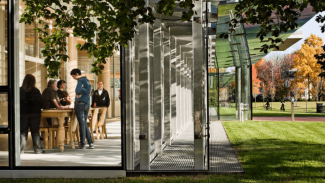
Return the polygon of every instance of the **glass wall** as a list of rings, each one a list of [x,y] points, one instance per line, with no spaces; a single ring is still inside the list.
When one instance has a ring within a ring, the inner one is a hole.
[[[9,155],[8,146],[9,148],[8,143],[8,134],[0,134],[0,167],[9,166]]]
[[[8,86],[8,46],[7,48],[8,42],[8,4],[7,0],[1,1],[0,2],[0,86]],[[3,89],[5,90],[0,90],[0,133],[1,131],[0,138],[0,167],[5,167],[9,166],[8,136],[5,129],[8,129],[9,125],[8,126],[9,118],[9,110],[8,112],[9,106],[8,89]]]
[[[80,137],[79,124],[72,105],[64,110],[49,109],[43,109],[39,123],[40,144],[45,153],[36,154],[34,150],[35,139],[30,131],[31,127],[29,126],[25,151],[20,154],[20,162],[16,162],[17,165],[30,167],[31,166],[56,167],[67,166],[84,167],[88,166],[95,167],[122,167],[121,134],[121,125],[120,112],[119,89],[120,91],[120,57],[117,53],[114,57],[109,58],[101,75],[97,76],[91,72],[94,57],[88,58],[87,52],[76,50],[77,43],[83,44],[84,40],[71,35],[67,40],[68,42],[67,51],[69,58],[66,63],[62,62],[58,78],[51,78],[59,81],[60,79],[65,80],[67,87],[62,90],[67,90],[73,105],[75,100],[75,90],[77,83],[70,75],[70,71],[75,68],[79,68],[84,76],[90,81],[92,88],[90,99],[94,93],[98,88],[98,81],[102,81],[110,96],[111,104],[107,109],[105,106],[97,106],[97,108],[90,108],[87,121],[87,125],[94,143],[95,149],[90,149],[86,140],[86,149],[80,149]],[[43,65],[44,60],[41,51],[46,47],[38,38],[38,34],[35,30],[35,27],[44,27],[38,24],[36,19],[31,25],[20,23],[20,35],[23,40],[19,43],[20,73],[20,87],[24,78],[28,74],[32,74],[36,80],[36,87],[43,95],[50,78],[45,78],[47,70]],[[8,99],[0,93],[0,127],[8,124],[8,119],[5,119],[8,109]],[[1,146],[0,147],[0,167],[4,164],[6,157],[8,158],[8,136],[4,136],[0,135]],[[7,52],[1,52],[0,79],[6,79],[6,75],[1,69],[7,62],[1,54]],[[0,52],[7,41],[1,38],[6,34],[0,34]],[[24,9],[24,2],[20,1],[20,14]],[[48,20],[44,23],[49,24],[50,30],[53,24],[52,20]],[[109,116],[107,111],[112,111],[114,115]],[[6,26],[0,26],[1,31]],[[27,115],[20,115],[25,119]],[[100,100],[105,100],[105,97],[101,97]],[[0,20],[0,25],[4,22]],[[113,83],[113,87],[111,89],[111,83]]]
[[[112,106],[111,110],[112,117],[117,117],[121,116],[121,110],[120,112],[121,105],[120,98],[119,100],[120,92],[120,88],[121,84],[120,77],[120,58],[119,51],[118,53],[114,55],[111,59],[110,66],[111,70],[110,79],[111,84],[110,93],[111,104]]]
[[[236,118],[236,81],[235,68],[233,67],[231,68],[225,68],[219,69],[219,108],[220,120],[235,120]]]
[[[7,33],[8,27],[7,20],[7,2],[6,0],[4,1],[0,1],[0,86],[3,86],[8,84],[8,80],[7,76],[8,70],[7,62],[8,58],[7,53],[8,52],[7,47]]]
[[[4,93],[0,93],[0,110],[1,108],[0,113],[0,128],[8,128],[8,94]]]

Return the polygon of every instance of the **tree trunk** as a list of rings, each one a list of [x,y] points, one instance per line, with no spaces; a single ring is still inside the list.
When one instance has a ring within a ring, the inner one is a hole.
[[[255,109],[256,107],[256,96],[255,98]]]

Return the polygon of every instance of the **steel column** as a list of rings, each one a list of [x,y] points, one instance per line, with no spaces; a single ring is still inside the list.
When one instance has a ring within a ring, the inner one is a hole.
[[[139,25],[139,79],[140,85],[139,102],[139,106],[140,134],[139,139],[140,137],[140,170],[150,170],[150,148],[151,144],[150,139],[151,141],[150,134],[151,111],[150,109],[151,105],[150,101],[151,91],[150,73],[151,63],[151,57],[150,53],[152,52],[150,44],[152,36],[152,29],[151,25],[147,23],[142,23],[144,24]]]
[[[176,43],[177,39],[173,37],[171,37],[170,40],[171,40],[170,45],[170,51],[171,57],[170,55],[171,61],[171,73],[170,77],[171,85],[170,89],[171,103],[171,134],[172,138],[176,138],[177,132],[176,134],[177,124],[177,99],[176,95],[177,81],[177,76],[176,57]]]
[[[205,75],[206,69],[206,64],[204,56],[204,47],[205,49],[204,41],[204,37],[202,25],[202,1],[195,1],[195,9],[198,15],[194,15],[192,24],[193,40],[194,73],[193,77],[194,83],[194,109],[193,113],[194,123],[194,170],[204,170],[204,151],[205,147],[204,143],[205,133],[206,120],[205,107],[205,97],[206,93],[205,89],[206,79]]]
[[[176,109],[177,113],[176,118],[176,134],[175,139],[178,134],[179,134],[181,126],[181,90],[181,59],[180,61],[181,54],[179,41],[180,40],[176,39]]]
[[[128,46],[125,50],[125,73],[126,89],[125,87],[126,95],[126,146],[126,150],[127,154],[126,155],[127,169],[129,170],[133,170],[134,168],[134,155],[133,150],[135,131],[134,132],[135,124],[135,97],[134,93],[135,89],[134,85],[135,85],[134,81],[135,77],[134,67],[132,65],[134,62],[134,41],[129,41]]]
[[[163,102],[162,104],[163,96],[162,74],[163,66],[163,58],[161,53],[163,48],[162,44],[162,40],[161,35],[162,37],[161,26],[161,21],[158,19],[156,19],[154,25],[154,47],[153,68],[154,79],[153,88],[154,86],[153,94],[154,104],[153,102],[154,108],[154,135],[155,147],[157,154],[161,154],[162,152],[162,139],[164,111],[163,110]]]
[[[164,113],[165,111],[164,116],[165,130],[164,128],[165,139],[166,145],[171,145],[171,63],[170,44],[170,28],[165,28],[164,31],[163,45],[164,49]]]
[[[236,82],[236,119],[239,120],[240,120],[240,111],[241,95],[241,67],[236,67],[235,70],[236,80],[235,78]]]

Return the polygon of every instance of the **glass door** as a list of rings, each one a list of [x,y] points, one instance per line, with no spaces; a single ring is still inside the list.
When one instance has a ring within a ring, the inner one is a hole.
[[[1,0],[0,3],[0,169],[7,169],[12,165],[10,161],[11,150],[9,149],[11,126],[13,120],[12,109],[12,101],[12,87],[10,87],[11,76],[12,76],[8,69],[11,68],[10,61],[12,61],[12,57],[11,57],[13,49],[8,48],[12,48],[12,44],[8,44],[9,37],[12,35],[9,31],[13,29],[7,25],[11,17],[8,10],[8,0]]]

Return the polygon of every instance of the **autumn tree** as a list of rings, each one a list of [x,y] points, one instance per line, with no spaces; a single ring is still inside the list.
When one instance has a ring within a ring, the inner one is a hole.
[[[307,84],[308,96],[309,94],[309,86],[310,84],[312,88],[318,87],[317,86],[318,77],[321,72],[321,65],[317,64],[317,59],[313,56],[323,53],[322,45],[323,43],[322,39],[313,34],[311,34],[311,36],[306,39],[302,45],[301,49],[297,51],[296,52],[297,57],[294,57],[294,65],[293,67],[297,69],[294,82],[303,84]],[[307,104],[306,106],[306,111],[307,109]],[[314,94],[317,95],[319,94]]]
[[[257,77],[257,71],[255,65],[253,65],[252,68],[252,89],[253,95],[255,99],[255,109],[256,107],[256,97],[261,93],[260,90],[260,86],[261,82]]]
[[[274,99],[276,93],[275,92],[282,88],[283,84],[281,69],[281,58],[279,57],[275,57],[267,61],[263,59],[257,63],[256,67],[257,73],[257,77],[263,84],[263,91],[264,95],[267,95]],[[273,87],[272,89],[271,91],[271,87]]]
[[[313,97],[314,98],[315,98],[317,104],[319,98],[323,93],[324,95],[324,91],[325,81],[323,78],[318,77],[316,81],[315,82],[315,87],[312,87],[310,90],[310,92]]]

